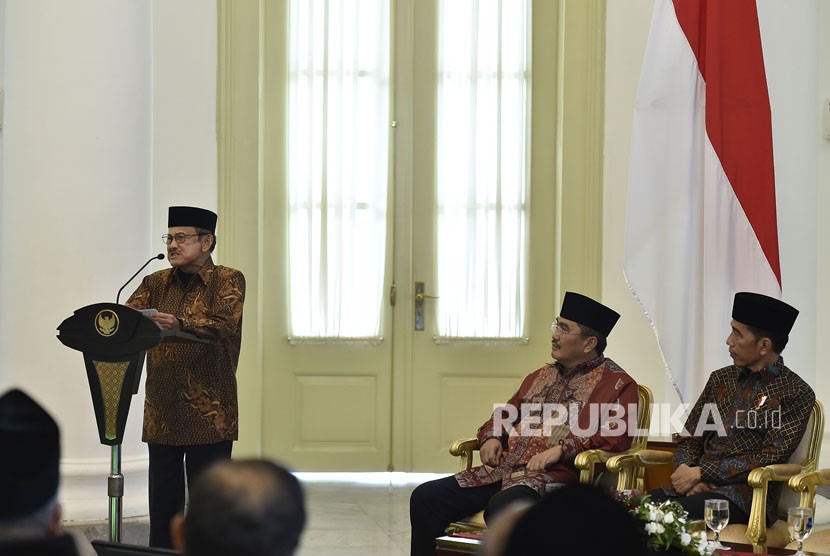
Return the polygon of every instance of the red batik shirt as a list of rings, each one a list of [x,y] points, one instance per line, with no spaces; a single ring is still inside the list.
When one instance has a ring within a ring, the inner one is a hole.
[[[617,418],[636,427],[636,412],[638,396],[636,383],[625,371],[610,359],[600,356],[569,371],[558,363],[548,364],[527,376],[506,405],[516,407],[516,418],[510,420],[511,432],[498,431],[495,423],[504,422],[504,417],[497,418],[498,409],[479,429],[477,435],[480,445],[490,438],[500,438],[506,449],[502,463],[496,468],[482,465],[457,473],[456,478],[461,487],[480,486],[502,481],[502,489],[520,485],[528,486],[544,495],[546,484],[578,481],[579,474],[573,463],[577,454],[588,449],[599,449],[615,452],[627,450],[631,445],[633,433],[628,427],[624,432],[618,429]],[[544,427],[539,423],[546,417],[535,410],[544,404],[567,408],[571,414],[577,415],[578,430],[574,431],[569,425],[570,419],[561,424]],[[557,444],[562,445],[563,458],[543,471],[526,471],[526,465],[533,456]],[[615,419],[601,423],[603,404],[620,406],[613,412]],[[522,417],[522,406],[526,404],[534,410]],[[628,418],[629,408],[635,412],[632,418]]]

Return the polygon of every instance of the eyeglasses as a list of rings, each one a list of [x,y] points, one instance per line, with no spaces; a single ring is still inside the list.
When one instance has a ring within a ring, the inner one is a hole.
[[[570,335],[585,336],[587,335],[579,332],[572,332],[565,330],[562,326],[558,321],[551,322],[551,331],[558,334],[563,335]]]
[[[164,244],[169,245],[174,241],[178,244],[182,244],[186,242],[187,238],[195,236],[210,235],[210,234],[205,232],[192,234],[185,234],[180,232],[173,235],[169,234],[165,234],[161,236]]]

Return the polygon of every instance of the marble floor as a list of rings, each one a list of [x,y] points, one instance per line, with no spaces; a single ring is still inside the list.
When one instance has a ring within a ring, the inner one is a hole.
[[[405,556],[409,554],[410,531],[408,506],[410,493],[419,483],[445,476],[440,474],[373,473],[297,473],[305,489],[308,519],[297,556]],[[125,519],[122,528],[122,543],[146,545],[149,532],[147,516]],[[108,529],[106,523],[68,523],[68,528],[88,539],[107,539]],[[830,485],[818,488],[819,499],[830,496]],[[830,517],[830,508],[825,513]]]
[[[382,473],[296,473],[305,489],[308,518],[297,556],[405,556],[409,554],[410,531],[409,520],[409,495],[416,486],[425,481],[447,476],[443,474]],[[146,516],[123,520],[122,529],[122,542],[143,545],[147,543],[149,530]],[[108,534],[107,523],[68,523],[68,528],[90,539],[106,539]]]
[[[419,483],[445,475],[390,473],[366,474],[310,474],[298,473],[307,495],[308,520],[298,556],[404,556],[409,554],[410,531],[409,524],[409,495]]]

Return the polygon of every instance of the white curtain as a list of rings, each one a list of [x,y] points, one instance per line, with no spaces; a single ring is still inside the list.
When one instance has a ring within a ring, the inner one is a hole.
[[[527,272],[528,202],[530,5],[525,0],[439,0],[437,184],[438,337],[485,338],[518,338],[524,335]]]
[[[293,337],[348,338],[377,337],[380,333],[386,247],[389,122],[390,11],[389,0],[290,0],[290,30],[289,141],[288,145],[290,330]]]

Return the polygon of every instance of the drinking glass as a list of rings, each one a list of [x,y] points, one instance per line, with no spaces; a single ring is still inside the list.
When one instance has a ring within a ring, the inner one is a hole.
[[[812,508],[806,507],[794,507],[788,509],[788,527],[791,539],[798,542],[798,549],[794,556],[806,556],[802,548],[804,540],[811,534],[813,525],[813,515]]]
[[[730,550],[730,548],[721,544],[719,540],[719,532],[728,524],[729,518],[729,512],[728,501],[723,499],[710,499],[705,500],[704,511],[704,519],[707,527],[713,531],[715,536],[714,541],[710,542],[710,547],[714,550]]]

